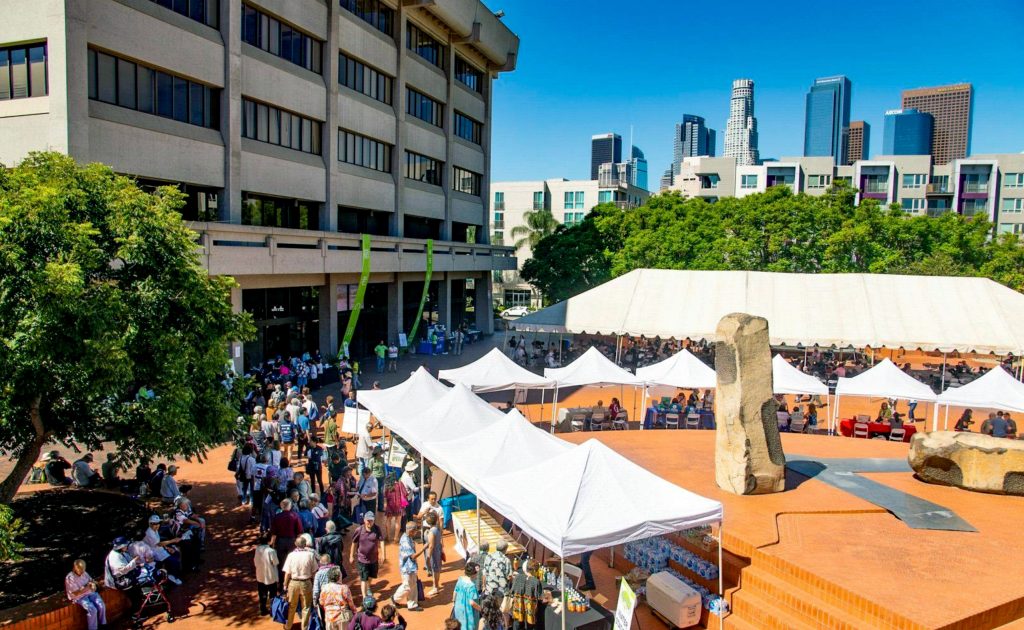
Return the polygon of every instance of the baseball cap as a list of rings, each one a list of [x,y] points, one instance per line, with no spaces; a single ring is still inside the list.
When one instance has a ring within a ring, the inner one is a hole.
[[[375,519],[375,513],[372,511],[368,511],[364,513],[363,521],[374,521]]]
[[[113,549],[118,550],[125,549],[130,542],[128,538],[124,536],[119,536],[113,540]]]
[[[363,598],[362,604],[364,609],[370,611],[368,610],[373,610],[376,606],[376,600],[371,596],[367,596]]]
[[[150,516],[148,521],[150,524],[159,523],[161,522],[161,517],[158,515],[154,514]]]

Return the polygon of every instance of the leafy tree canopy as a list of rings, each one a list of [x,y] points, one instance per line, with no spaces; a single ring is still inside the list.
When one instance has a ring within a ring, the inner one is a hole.
[[[982,218],[949,213],[936,217],[908,215],[897,207],[885,208],[872,199],[855,206],[853,190],[839,182],[823,196],[795,195],[784,185],[742,198],[725,198],[711,204],[702,199],[686,199],[674,192],[652,196],[645,206],[625,211],[612,204],[599,205],[577,226],[560,228],[537,243],[532,258],[524,263],[521,276],[539,290],[549,303],[562,300],[637,268],[713,270],[744,270],[815,273],[883,273],[987,276],[1019,291],[1024,290],[1024,251],[1014,234],[991,238],[993,225]]]
[[[8,502],[43,447],[48,442],[77,443],[93,449],[104,441],[113,441],[124,456],[198,456],[231,431],[238,405],[222,384],[230,341],[250,338],[253,331],[249,316],[233,313],[230,301],[231,278],[208,276],[196,253],[195,234],[186,228],[178,211],[185,199],[176,188],[162,188],[152,195],[141,191],[134,182],[97,163],[79,168],[71,158],[53,153],[33,154],[15,168],[0,168],[0,375],[0,452],[19,459],[13,472],[0,486],[0,502]]]

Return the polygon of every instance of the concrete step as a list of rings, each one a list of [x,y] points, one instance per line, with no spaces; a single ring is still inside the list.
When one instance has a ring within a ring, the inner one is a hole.
[[[829,601],[836,599],[817,594],[812,594],[757,567],[751,566],[743,573],[743,590],[754,592],[772,602],[779,608],[804,621],[818,626],[843,630],[882,629],[886,627],[865,609],[855,610],[839,605],[839,601]]]
[[[740,589],[735,592],[732,599],[732,613],[727,619],[735,623],[737,619],[748,623],[761,630],[819,630],[822,626],[808,622],[803,618],[778,605],[759,592],[745,589]]]

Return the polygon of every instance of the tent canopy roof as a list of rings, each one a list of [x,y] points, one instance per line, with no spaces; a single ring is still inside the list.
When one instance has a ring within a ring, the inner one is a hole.
[[[507,416],[483,400],[464,385],[458,384],[448,390],[446,394],[428,406],[422,407],[417,399],[411,398],[405,401],[406,412],[402,418],[393,417],[383,422],[422,452],[430,456],[433,452],[429,446],[432,442],[447,440],[474,433],[488,427],[497,422],[507,422]]]
[[[904,372],[890,360],[886,358],[868,370],[854,377],[848,378],[839,378],[836,387],[836,394],[842,396],[870,396],[925,401],[935,401],[937,397],[930,387],[912,377]]]
[[[710,389],[717,387],[717,380],[715,371],[687,350],[683,349],[679,352],[663,361],[636,369],[636,375],[648,384],[684,388]]]
[[[722,504],[683,489],[655,475],[596,440],[592,439],[536,465],[483,480],[482,490],[488,497],[487,502],[519,525],[532,537],[552,551],[563,557],[696,526],[719,522],[722,518]]]
[[[814,376],[803,372],[789,363],[780,355],[776,355],[772,360],[773,376],[773,391],[777,394],[793,394],[828,395],[828,387]]]
[[[817,274],[639,269],[616,278],[572,298],[523,317],[510,324],[514,329],[551,332],[642,335],[648,337],[706,339],[715,341],[717,324],[726,313],[743,312],[764,317],[769,321],[770,342],[774,345],[813,345],[843,347],[902,348],[935,351],[967,351],[1002,354],[1019,354],[1024,348],[1024,295],[985,278],[864,274]],[[821,306],[808,309],[808,300]]]
[[[420,405],[430,405],[446,395],[450,389],[432,376],[427,369],[421,366],[411,374],[410,378],[392,387],[379,390],[362,390],[357,394],[358,402],[369,410],[377,419],[386,424],[393,420],[397,421],[408,415],[410,400]]]
[[[545,368],[544,376],[555,381],[559,387],[580,386],[591,385],[595,386],[614,385],[641,385],[644,381],[628,371],[618,366],[603,355],[597,348],[592,346],[574,361],[564,368]]]
[[[948,389],[937,398],[942,404],[1010,411],[1024,412],[1024,383],[1018,381],[1000,366],[996,366],[981,377],[963,386]]]
[[[553,380],[534,373],[520,366],[510,359],[499,348],[493,348],[481,358],[462,367],[439,371],[439,378],[454,383],[460,383],[469,387],[476,392],[489,392],[520,388],[532,389],[553,388],[555,384]]]

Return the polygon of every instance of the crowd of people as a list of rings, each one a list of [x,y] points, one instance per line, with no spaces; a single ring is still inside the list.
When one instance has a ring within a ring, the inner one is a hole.
[[[1011,416],[1009,412],[998,411],[989,413],[987,418],[983,421],[979,431],[983,434],[1001,438],[1018,439],[1018,431],[1016,422]],[[971,431],[971,426],[976,423],[973,419],[973,409],[965,409],[955,425],[954,430],[960,432]]]

